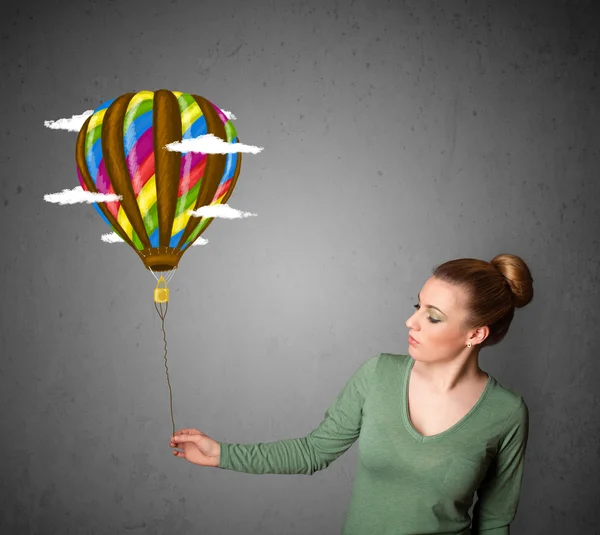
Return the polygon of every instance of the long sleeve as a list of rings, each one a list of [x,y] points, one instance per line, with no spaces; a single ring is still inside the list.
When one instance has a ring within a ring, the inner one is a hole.
[[[321,424],[306,436],[301,438],[288,439],[267,443],[243,444],[221,443],[220,468],[255,474],[303,474],[310,475],[329,466],[333,461],[351,447],[359,436],[362,420],[362,409],[368,392],[369,382],[378,357],[371,357],[359,367],[327,410]]]
[[[478,499],[473,510],[472,535],[510,535],[510,524],[515,518],[519,501],[524,468],[525,455],[529,429],[529,416],[528,409],[521,396],[519,403],[509,417],[501,434],[498,451],[495,459],[490,466],[480,487],[477,491]]]

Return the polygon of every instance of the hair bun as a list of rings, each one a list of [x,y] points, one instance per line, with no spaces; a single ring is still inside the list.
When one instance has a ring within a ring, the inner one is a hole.
[[[499,254],[493,258],[490,262],[506,279],[514,297],[514,307],[521,308],[530,303],[533,298],[533,279],[529,269],[525,262],[518,256],[509,254]]]

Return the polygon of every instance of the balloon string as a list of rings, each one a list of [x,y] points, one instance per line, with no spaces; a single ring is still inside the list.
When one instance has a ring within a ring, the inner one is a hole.
[[[162,303],[160,303],[160,312],[156,302],[155,301],[155,308],[160,317],[162,321],[162,327],[164,343],[164,351],[165,349],[164,357],[166,373],[169,390],[170,398],[170,409],[172,422],[172,426],[173,430],[172,434],[175,435],[175,426],[173,414],[172,397],[172,391],[170,382],[168,369],[167,362],[167,344],[165,326],[165,320],[166,314],[168,310],[168,301],[164,312],[162,308]]]

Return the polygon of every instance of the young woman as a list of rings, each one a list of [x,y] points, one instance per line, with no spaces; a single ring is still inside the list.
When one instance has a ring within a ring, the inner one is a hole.
[[[528,432],[528,409],[522,397],[505,387],[478,366],[479,350],[502,341],[507,332],[515,311],[533,300],[533,280],[526,264],[517,256],[502,253],[489,262],[469,258],[449,261],[437,267],[421,289],[414,314],[405,322],[409,330],[408,355],[380,354],[365,361],[353,375],[327,411],[321,424],[305,437],[267,443],[245,444],[219,443],[196,429],[181,429],[169,442],[175,456],[196,464],[256,474],[312,474],[327,467],[358,439],[358,463],[350,504],[343,530],[344,535],[422,534],[467,535],[507,535],[516,513],[520,494]],[[471,518],[469,514],[476,491],[478,499]]]

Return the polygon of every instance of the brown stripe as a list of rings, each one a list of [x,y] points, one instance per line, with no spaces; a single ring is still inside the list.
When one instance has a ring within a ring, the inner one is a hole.
[[[193,210],[196,210],[202,206],[209,205],[213,199],[217,190],[225,168],[226,162],[226,154],[207,154],[206,159],[206,164],[198,196],[195,204]],[[226,142],[227,141],[225,128],[219,116],[211,103],[203,97],[196,95],[191,95],[195,100],[200,108],[205,118],[207,126],[207,133],[212,134]],[[193,216],[190,217],[177,246],[178,248],[183,246],[187,239],[203,219],[200,217]]]
[[[89,172],[85,156],[85,140],[89,123],[91,119],[91,116],[84,123],[79,132],[76,145],[76,161],[78,169],[88,190],[94,193],[99,193]],[[139,255],[139,251],[107,207],[105,202],[98,202],[97,205],[100,210],[105,216],[111,224],[113,228],[134,251]]]
[[[154,93],[153,116],[154,127],[155,167],[157,198],[157,209],[159,228],[159,246],[164,247],[169,247],[176,207],[180,176],[181,153],[176,151],[170,151],[165,148],[167,144],[182,140],[182,128],[178,100],[172,92],[167,90],[159,90]]]
[[[241,165],[242,153],[238,153],[238,158],[235,171],[232,177],[230,186],[221,203],[222,204],[226,204],[228,200],[232,193],[236,183],[241,169]],[[203,233],[208,228],[215,218],[209,218],[209,219],[204,228]],[[239,136],[237,136],[238,144],[240,141]]]
[[[122,196],[121,206],[144,247],[149,249],[150,243],[136,199],[126,161],[123,138],[123,121],[130,101],[136,93],[128,93],[119,97],[110,105],[105,114],[102,126],[102,147],[105,166],[115,193]]]

